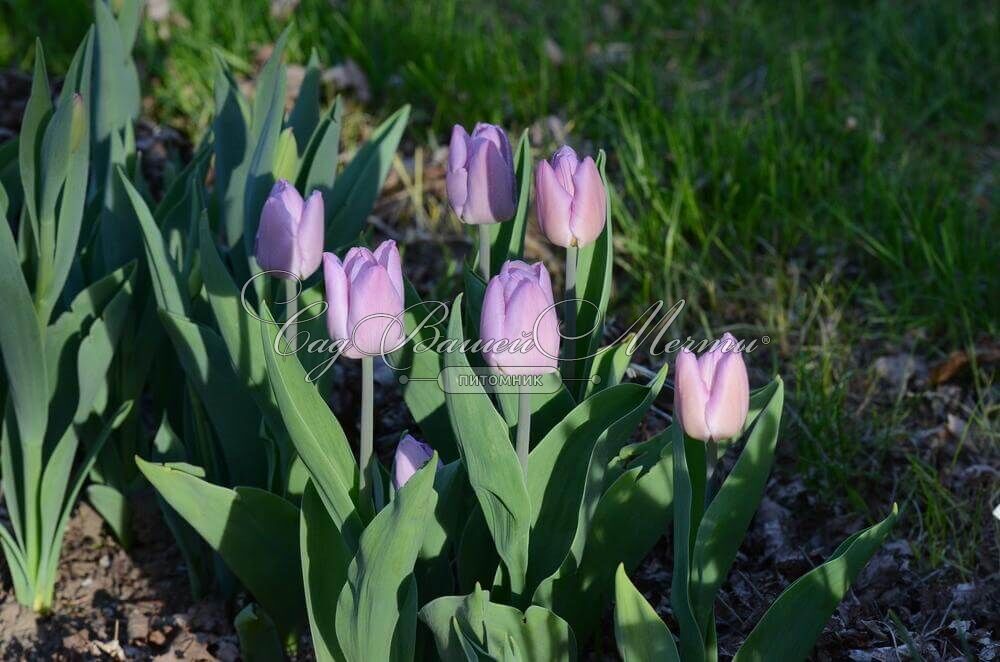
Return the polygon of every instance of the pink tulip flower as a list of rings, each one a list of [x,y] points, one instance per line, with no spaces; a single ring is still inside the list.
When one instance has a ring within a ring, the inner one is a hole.
[[[318,268],[323,254],[324,232],[324,204],[321,192],[315,190],[305,202],[294,186],[284,180],[279,180],[272,189],[263,207],[255,240],[255,258],[263,271],[272,271],[271,275],[288,280],[309,278]]]
[[[515,212],[514,166],[512,150],[506,134],[501,128],[490,124],[478,123],[471,136],[459,125],[454,126],[450,141],[446,185],[450,205],[461,221],[468,224],[487,224],[511,220]]]
[[[581,161],[574,150],[568,146],[564,146],[555,153],[550,162],[542,160],[538,165],[535,176],[537,218],[542,231],[553,244],[564,247],[583,247],[595,241],[603,231],[606,221],[606,191],[594,160],[588,156]]]
[[[715,442],[733,437],[739,434],[746,419],[749,407],[749,387],[746,367],[740,352],[736,350],[736,339],[727,332],[709,351],[696,358],[693,352],[684,348],[677,357],[676,365],[674,411],[687,435],[698,440]]]

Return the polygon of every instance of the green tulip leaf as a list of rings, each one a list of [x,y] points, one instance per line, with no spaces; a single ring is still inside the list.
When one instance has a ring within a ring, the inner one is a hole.
[[[548,662],[576,660],[577,650],[575,637],[568,624],[547,608],[532,605],[523,612],[515,607],[490,602],[490,592],[478,588],[467,596],[452,596],[439,598],[426,605],[420,612],[420,617],[433,633],[439,655],[445,660],[495,660],[505,662]]]
[[[282,662],[286,659],[281,638],[271,617],[256,604],[251,603],[241,610],[235,619],[234,624],[240,643],[241,658],[246,662]]]
[[[674,480],[673,541],[674,565],[671,583],[671,601],[676,619],[679,625],[682,658],[686,661],[706,660],[706,644],[704,633],[697,620],[692,602],[691,591],[692,564],[696,533],[702,517],[706,477],[706,458],[705,443],[686,436],[680,425],[674,425],[672,443]]]
[[[602,496],[593,514],[579,563],[568,557],[558,572],[541,584],[535,593],[532,602],[552,609],[568,621],[581,641],[593,632],[598,623],[610,593],[617,566],[622,563],[627,571],[635,570],[670,525],[673,500],[673,457],[669,430],[642,444],[644,452],[629,456],[626,461],[629,466],[617,476]]]
[[[287,635],[296,631],[306,617],[299,547],[299,513],[294,506],[277,495],[256,488],[240,487],[229,489],[214,485],[169,465],[154,464],[137,457],[136,461],[141,471],[167,503],[185,519],[223,559],[227,565],[274,620],[280,632]]]
[[[339,96],[334,105],[308,138],[307,142],[299,143],[304,146],[297,179],[298,189],[307,195],[317,190],[322,193],[325,202],[324,209],[329,204],[337,178],[342,122],[343,105]]]
[[[680,658],[673,638],[668,628],[653,608],[631,582],[623,566],[619,564],[615,579],[615,596],[614,629],[618,650],[624,662],[647,662],[651,661],[680,662]]]
[[[362,527],[362,515],[367,517],[370,513],[359,513],[357,504],[359,475],[358,467],[343,430],[314,384],[307,381],[305,371],[295,354],[284,356],[274,351],[275,338],[281,329],[270,321],[269,312],[264,308],[260,325],[265,358],[269,377],[285,426],[299,456],[305,465],[320,496],[349,547],[354,550]]]
[[[314,48],[305,69],[297,97],[288,119],[287,126],[292,129],[297,144],[304,147],[308,142],[320,120],[320,80],[321,74],[318,55]]]
[[[532,512],[532,531],[544,532],[531,538],[528,589],[533,590],[542,580],[558,570],[568,554],[578,559],[586,541],[586,533],[604,488],[605,473],[609,462],[627,441],[643,418],[663,385],[667,370],[665,365],[648,386],[624,384],[600,392],[581,403],[547,434],[529,456],[528,489]]]
[[[745,445],[741,451],[735,465],[706,509],[697,532],[692,559],[691,598],[696,617],[703,628],[707,629],[718,588],[726,577],[761,500],[773,463],[783,404],[784,384],[779,377],[767,388],[770,394],[767,403],[750,428]]]
[[[883,543],[898,517],[898,507],[894,504],[892,512],[882,521],[847,538],[826,562],[797,580],[776,599],[734,657],[734,662],[765,662],[771,660],[806,660],[817,638],[856,577],[871,557]]]
[[[352,560],[352,553],[323,504],[314,484],[310,481],[306,485],[301,502],[300,539],[301,559],[306,602],[315,653],[319,662],[331,662],[345,659],[337,638],[334,617],[336,613],[338,598],[347,579],[348,569]]]
[[[326,236],[325,245],[328,250],[337,250],[353,243],[365,225],[388,173],[409,117],[410,107],[405,105],[376,128],[371,137],[358,151],[337,178],[331,193],[325,201],[326,221]]]
[[[435,453],[428,463],[411,477],[391,502],[380,511],[362,533],[355,556],[348,569],[346,581],[338,599],[336,611],[336,627],[337,637],[346,659],[352,662],[365,662],[369,660],[396,660],[398,651],[393,642],[399,629],[410,630],[415,626],[416,610],[408,607],[408,585],[420,549],[427,519],[433,511],[437,499],[433,484],[438,458]]]
[[[486,393],[478,386],[468,392],[446,394],[448,410],[459,444],[462,460],[493,540],[509,576],[511,590],[517,595],[523,591],[527,567],[531,507],[523,473],[508,435],[506,423],[494,407]],[[448,339],[456,344],[456,350],[445,353],[445,366],[459,375],[472,373],[466,355],[457,349],[464,340],[462,331],[461,296],[453,303],[448,331]]]

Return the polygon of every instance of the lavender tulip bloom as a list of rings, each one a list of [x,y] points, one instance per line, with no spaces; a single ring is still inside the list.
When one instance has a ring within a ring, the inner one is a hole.
[[[549,274],[542,263],[529,264],[515,259],[504,263],[499,274],[491,279],[487,287],[481,312],[480,335],[484,345],[484,357],[487,363],[504,373],[514,375],[538,375],[556,371],[560,339]]]
[[[512,150],[506,134],[501,128],[490,124],[478,123],[471,136],[458,124],[453,129],[450,143],[446,183],[448,196],[452,208],[461,221],[468,224],[487,224],[510,220],[515,212],[514,166]]]
[[[394,351],[403,343],[402,315],[404,307],[404,293],[400,257],[394,241],[386,240],[373,252],[363,247],[350,248],[343,262],[333,253],[323,253],[324,272],[327,302],[327,323],[330,336],[335,340],[347,341],[342,355],[352,358],[381,355]]]
[[[434,454],[433,448],[427,444],[418,440],[407,433],[396,447],[393,466],[393,486],[398,492],[413,475],[427,464]],[[443,466],[439,459],[438,467]]]
[[[551,243],[564,247],[585,246],[596,240],[604,229],[606,218],[606,191],[594,160],[588,156],[581,161],[574,150],[568,146],[564,146],[555,153],[550,162],[544,160],[539,163],[535,174],[536,198],[536,208],[539,226]]]
[[[715,442],[736,436],[740,432],[748,414],[749,404],[749,390],[746,366],[740,353],[736,348],[736,339],[727,332],[710,350],[697,359],[691,350],[683,349],[677,358],[676,367],[674,410],[688,436],[699,440]]]
[[[288,280],[295,278],[305,279],[314,273],[321,263],[324,239],[324,203],[320,191],[313,192],[305,202],[294,186],[284,180],[279,180],[272,189],[263,207],[255,240],[255,257],[262,270],[276,272],[271,275]]]

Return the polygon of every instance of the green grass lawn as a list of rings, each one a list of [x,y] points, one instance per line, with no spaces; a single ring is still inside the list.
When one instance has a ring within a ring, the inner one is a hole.
[[[253,76],[256,52],[293,19],[290,59],[304,62],[314,48],[326,65],[351,58],[365,70],[373,97],[361,110],[378,118],[407,102],[415,106],[407,144],[436,146],[447,140],[450,125],[488,119],[512,129],[560,125],[583,151],[607,150],[617,198],[618,282],[615,313],[625,318],[655,299],[688,300],[680,332],[769,335],[777,340],[762,373],[781,370],[792,381],[790,426],[810,482],[863,512],[867,498],[856,487],[884,470],[880,459],[914,433],[917,402],[890,394],[862,407],[866,394],[851,391],[872,382],[870,364],[878,356],[907,351],[932,361],[996,334],[1000,315],[1000,225],[997,213],[997,93],[1000,88],[1000,49],[996,2],[612,2],[302,1],[289,19],[271,17],[264,2],[173,0],[173,17],[163,25],[145,24],[137,49],[152,117],[199,136],[211,117],[210,44],[215,44],[240,74]],[[928,548],[924,557],[968,569],[970,552],[945,551],[954,536],[969,540],[977,516],[931,479],[923,458],[897,468]],[[1,9],[0,57],[19,67],[31,62],[30,35],[41,34],[53,62],[65,66],[86,22],[50,21],[51,2],[13,0]],[[974,428],[981,444],[996,444],[996,393],[989,370],[975,369],[971,381]],[[541,130],[542,150],[557,146],[552,130]],[[85,3],[64,11],[89,15]]]

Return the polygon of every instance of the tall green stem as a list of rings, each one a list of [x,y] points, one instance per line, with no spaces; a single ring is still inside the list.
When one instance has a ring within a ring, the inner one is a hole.
[[[286,319],[291,320],[297,315],[297,298],[299,286],[298,280],[285,280],[286,315]],[[289,351],[293,352],[297,350],[295,343],[295,339],[297,335],[297,322],[293,320],[287,324],[286,331],[286,341],[289,347]]]
[[[706,471],[705,494],[705,499],[706,507],[711,501],[717,488],[716,481],[713,480],[715,472],[719,459],[719,452],[720,448],[718,443],[713,441],[706,442],[705,452],[706,456],[705,461]]]
[[[360,476],[360,492],[366,495],[369,485],[373,451],[374,378],[373,357],[365,355],[362,359],[362,395],[361,430],[359,456]]]
[[[528,459],[530,447],[531,401],[531,394],[523,385],[519,387],[518,402],[518,418],[516,435],[516,448],[517,454],[525,479],[527,479],[528,467]]]
[[[576,333],[577,297],[576,293],[578,248],[574,245],[566,248],[565,286],[564,305],[565,334],[564,367],[563,373],[564,377],[574,377]]]
[[[490,232],[488,224],[481,224],[478,226],[479,238],[479,254],[478,259],[480,272],[485,282],[489,282],[490,277],[491,263],[490,248],[491,250]]]

